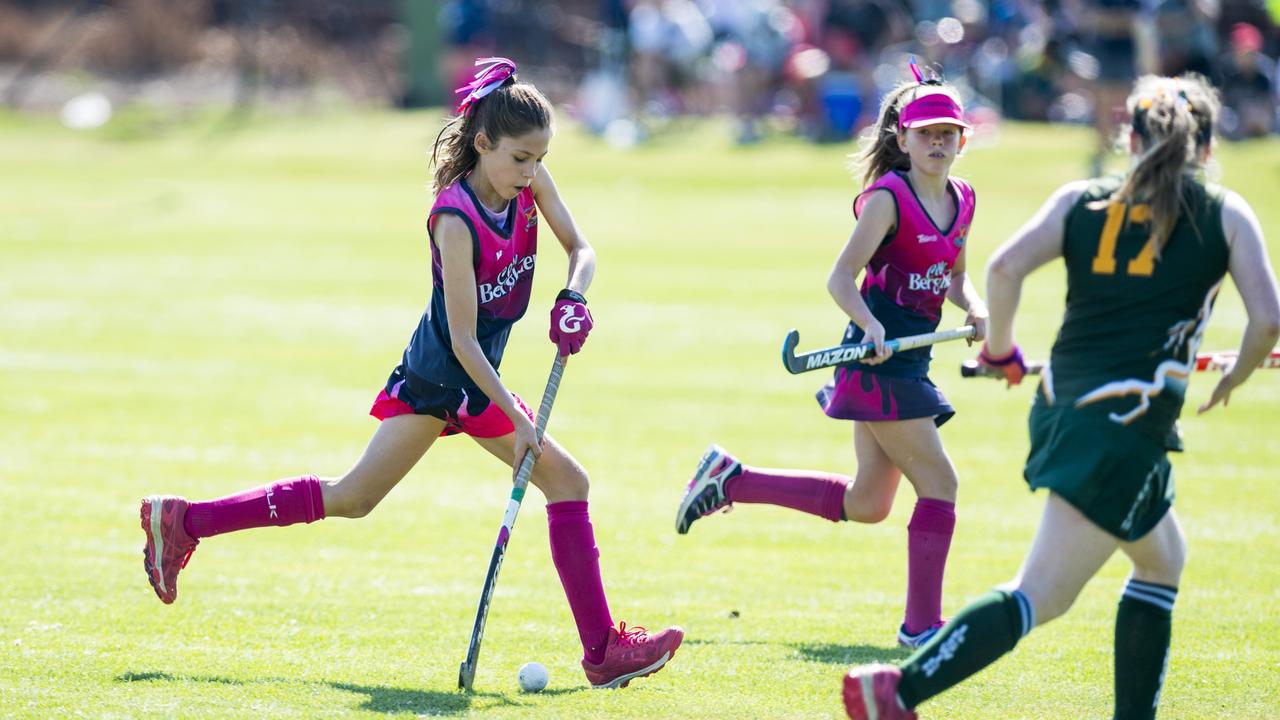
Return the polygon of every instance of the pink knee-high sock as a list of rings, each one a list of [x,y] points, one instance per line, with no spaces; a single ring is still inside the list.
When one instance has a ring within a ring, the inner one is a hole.
[[[754,468],[742,465],[740,474],[726,481],[725,492],[728,500],[737,503],[765,503],[791,508],[819,516],[835,522],[842,520],[844,494],[851,481],[847,476],[820,472]]]
[[[547,504],[549,536],[552,559],[560,578],[583,645],[585,659],[592,664],[602,663],[610,629],[613,625],[600,574],[599,556],[588,511],[588,501],[565,501]]]
[[[184,525],[188,534],[195,539],[256,527],[289,525],[300,522],[310,523],[325,518],[325,511],[319,478],[312,476],[303,476],[277,482],[240,493],[209,501],[191,503],[185,516]]]
[[[904,622],[907,632],[913,634],[921,632],[941,620],[941,600],[944,571],[956,520],[954,503],[937,499],[919,498],[908,526],[908,588]]]

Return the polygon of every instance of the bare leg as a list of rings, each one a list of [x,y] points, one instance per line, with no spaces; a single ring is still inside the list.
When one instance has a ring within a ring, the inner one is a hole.
[[[898,696],[906,707],[911,708],[961,682],[1012,650],[1033,624],[1042,624],[1064,613],[1083,587],[1115,550],[1120,541],[1091,522],[1059,495],[1051,493],[1030,551],[1018,576],[1010,585],[976,599],[952,618],[933,640],[924,646],[901,666],[902,679],[898,686]]]
[[[561,446],[549,435],[544,435],[542,455],[534,465],[531,482],[545,494],[548,503],[588,499],[589,479],[585,469]],[[512,465],[514,454],[514,433],[495,438],[474,438],[483,448],[508,465]]]
[[[1186,542],[1174,511],[1170,509],[1163,519],[1146,535],[1138,540],[1130,542],[1121,542],[1119,547],[1130,559],[1133,564],[1132,578],[1140,581],[1172,586],[1179,584],[1186,557]]]
[[[431,446],[445,426],[445,421],[426,415],[406,414],[389,418],[383,421],[375,432],[362,456],[352,468],[339,478],[323,478],[321,483],[326,515],[356,518],[366,516],[412,468]]]
[[[920,418],[911,420],[865,423],[885,457],[905,474],[919,497],[955,502],[957,495],[958,480],[956,471],[944,449],[936,426],[931,418]]]
[[[884,457],[907,476],[918,496],[908,528],[908,582],[903,623],[899,636],[899,642],[915,647],[926,641],[942,621],[942,592],[946,563],[955,526],[955,502],[958,483],[955,470],[942,447],[941,440],[931,417],[912,420],[867,424]]]
[[[878,523],[888,516],[891,510],[902,473],[880,446],[867,423],[854,422],[854,443],[857,460],[857,471],[854,481],[848,486],[843,499],[844,514],[847,520],[866,523]]]
[[[1034,609],[1036,625],[1041,625],[1064,614],[1087,583],[1119,546],[1119,540],[1088,520],[1079,510],[1055,493],[1050,493],[1039,528],[1028,555],[1012,586],[1026,596]]]

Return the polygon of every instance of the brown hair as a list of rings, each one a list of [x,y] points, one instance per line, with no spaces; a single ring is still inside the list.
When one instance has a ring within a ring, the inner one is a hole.
[[[896,170],[909,170],[911,166],[908,154],[902,151],[897,142],[900,112],[909,103],[920,97],[933,94],[948,94],[959,104],[958,92],[935,79],[926,83],[906,81],[896,86],[885,95],[881,103],[877,121],[860,136],[860,150],[852,158],[850,166],[855,175],[862,179],[864,187],[870,185],[887,173]]]
[[[435,141],[432,152],[433,175],[432,192],[437,193],[461,179],[474,168],[478,160],[475,142],[477,134],[482,131],[495,144],[503,137],[517,137],[532,131],[553,127],[553,110],[550,103],[542,93],[531,84],[517,82],[514,75],[502,85],[472,105],[469,110],[448,120]]]
[[[1174,78],[1149,75],[1139,79],[1126,102],[1132,120],[1130,131],[1140,141],[1134,151],[1137,161],[1118,190],[1107,200],[1099,201],[1102,207],[1111,202],[1147,202],[1151,208],[1151,239],[1155,241],[1157,256],[1167,242],[1177,222],[1180,210],[1188,209],[1184,181],[1200,168],[1201,153],[1210,146],[1220,107],[1216,92],[1202,76],[1193,74]]]

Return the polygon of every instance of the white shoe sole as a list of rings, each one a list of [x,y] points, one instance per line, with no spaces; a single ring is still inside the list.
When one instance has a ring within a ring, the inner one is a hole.
[[[670,652],[663,655],[658,661],[646,667],[630,673],[622,675],[607,683],[597,685],[593,684],[592,689],[615,689],[632,679],[653,673],[664,666],[669,660],[671,656]]]

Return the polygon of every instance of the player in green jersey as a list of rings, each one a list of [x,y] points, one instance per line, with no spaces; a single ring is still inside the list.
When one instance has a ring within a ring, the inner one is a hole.
[[[988,270],[989,335],[979,361],[1002,370],[1010,385],[1021,381],[1025,367],[1013,336],[1013,318],[1025,276],[1058,257],[1065,261],[1069,288],[1065,317],[1030,413],[1031,449],[1024,474],[1031,487],[1050,490],[1038,533],[1016,579],[965,607],[929,642],[899,666],[875,665],[853,668],[844,679],[844,701],[851,718],[913,719],[917,705],[969,677],[1011,650],[1031,629],[1064,614],[1086,583],[1118,548],[1134,565],[1119,603],[1115,631],[1115,720],[1154,719],[1170,647],[1171,614],[1185,557],[1185,540],[1172,507],[1173,485],[1167,451],[1181,449],[1175,424],[1183,403],[1187,380],[1218,289],[1228,272],[1241,294],[1248,317],[1236,364],[1224,374],[1200,413],[1228,400],[1280,338],[1280,300],[1258,220],[1246,202],[1231,191],[1202,182],[1196,174],[1209,158],[1219,105],[1214,90],[1200,77],[1162,78],[1140,78],[1129,98],[1131,171],[1123,178],[1075,182],[1063,186],[990,260]]]

